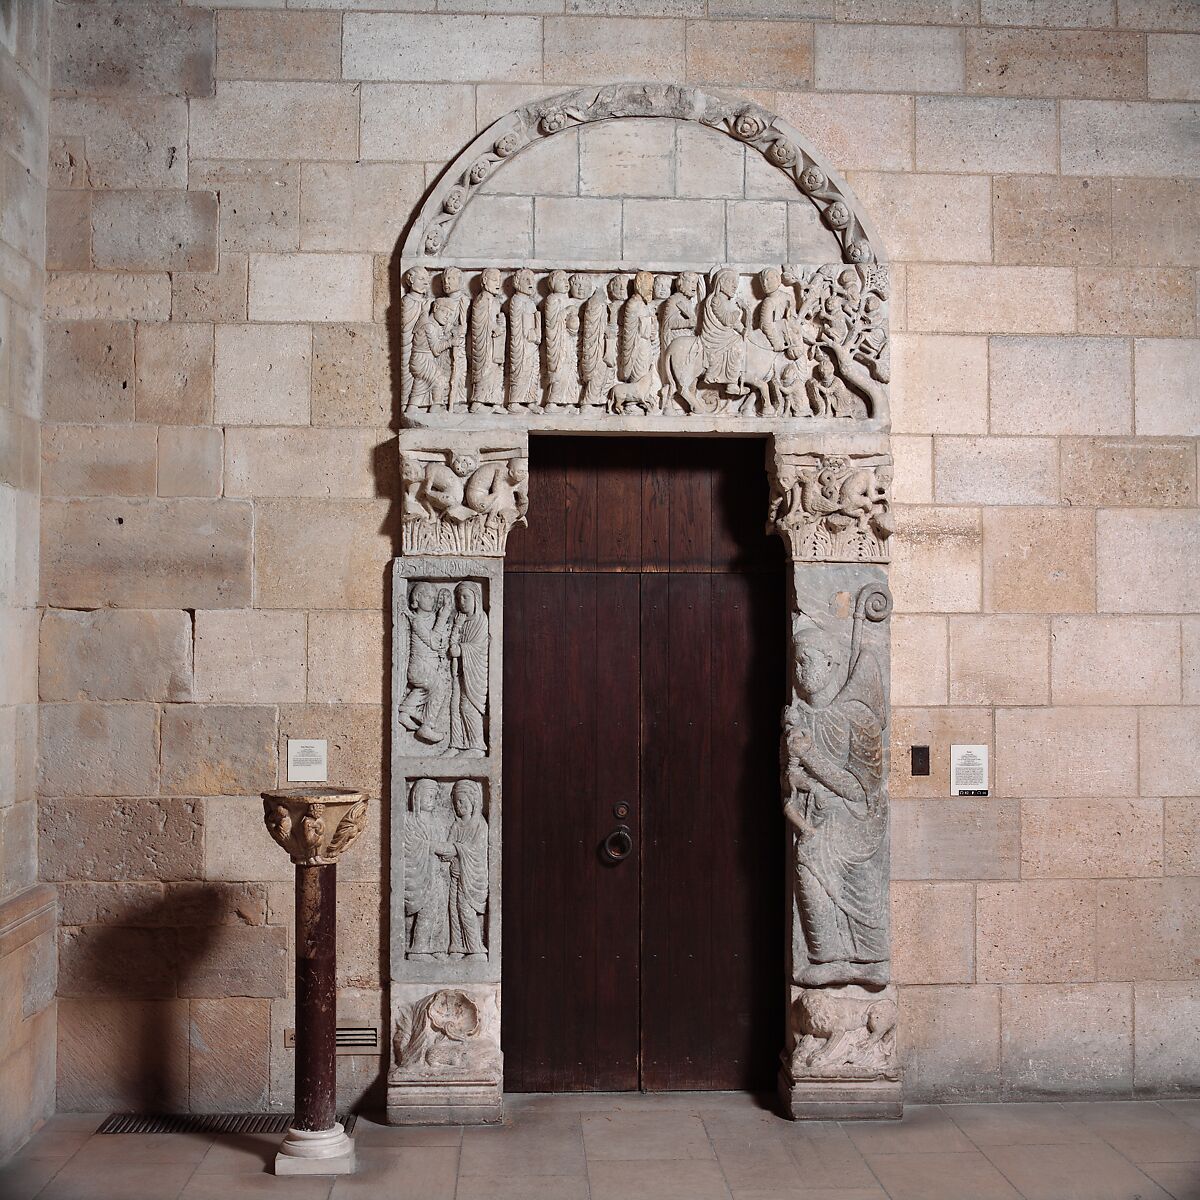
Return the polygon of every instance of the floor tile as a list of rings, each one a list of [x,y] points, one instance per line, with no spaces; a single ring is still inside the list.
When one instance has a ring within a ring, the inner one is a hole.
[[[941,1153],[968,1152],[975,1148],[945,1112],[938,1106],[907,1106],[902,1119],[895,1121],[875,1121],[847,1122],[844,1128],[851,1140],[868,1159],[874,1154],[913,1153]]]
[[[1181,1163],[1144,1163],[1138,1164],[1139,1169],[1167,1191],[1176,1200],[1200,1200],[1200,1161]]]
[[[277,1177],[271,1173],[255,1176],[242,1173],[216,1174],[194,1175],[180,1194],[179,1200],[256,1200],[273,1197],[277,1200],[328,1200],[336,1177],[299,1177],[295,1176]]]
[[[442,1147],[416,1147],[394,1151],[367,1148],[357,1152],[357,1172],[351,1176],[335,1177],[330,1200],[453,1200],[457,1181],[458,1153],[457,1149]]]
[[[51,1129],[43,1127],[16,1153],[19,1158],[48,1158],[62,1161],[71,1157],[93,1136],[90,1132],[83,1130]]]
[[[461,1151],[461,1175],[468,1176],[561,1175],[583,1177],[585,1173],[583,1141],[577,1114],[552,1118],[542,1113],[516,1126],[492,1129],[478,1128],[464,1130]]]
[[[732,1194],[733,1200],[889,1200],[886,1194],[878,1184],[870,1187],[836,1188],[806,1188],[779,1190],[741,1189],[733,1189]]]
[[[15,1158],[0,1166],[0,1196],[7,1200],[30,1200],[64,1167],[64,1160],[49,1158]]]
[[[461,1144],[463,1130],[462,1126],[394,1126],[360,1117],[352,1131],[357,1146],[377,1146],[381,1148],[399,1148],[405,1146],[423,1146],[456,1147]]]
[[[812,1189],[844,1187],[870,1188],[877,1185],[876,1179],[862,1155],[844,1130],[836,1124],[796,1122],[792,1131],[785,1131],[781,1137],[797,1166],[798,1180],[801,1185]]]
[[[194,1166],[203,1160],[215,1140],[212,1134],[117,1134],[92,1136],[74,1156],[73,1162],[83,1161],[97,1167],[108,1164],[131,1165],[162,1163],[189,1163]]]
[[[1182,1099],[1176,1100],[1159,1101],[1161,1107],[1170,1112],[1179,1119],[1194,1126],[1200,1127],[1200,1099]]]
[[[197,1167],[197,1174],[266,1174],[272,1164],[284,1135],[279,1133],[266,1134],[224,1134],[218,1135]]]
[[[588,1200],[589,1192],[588,1179],[583,1176],[514,1176],[460,1177],[455,1200]]]
[[[1110,1148],[1101,1144],[1071,1146],[1062,1145],[990,1148],[983,1152],[1027,1200],[1170,1200],[1168,1193],[1157,1186],[1141,1171]]]
[[[94,1132],[108,1116],[107,1112],[57,1113],[48,1119],[42,1129],[57,1131]]]
[[[628,1161],[589,1158],[588,1168],[592,1200],[730,1200],[730,1193],[716,1161],[673,1159],[643,1159]]]
[[[987,1200],[1021,1200],[1020,1195],[998,1170],[977,1150],[957,1153],[907,1153],[874,1155],[870,1159],[870,1165],[891,1200]]]
[[[943,1110],[976,1146],[994,1146],[1085,1143],[1100,1141],[1099,1135],[1076,1117],[1068,1113],[1055,1103],[1007,1103],[1003,1104],[959,1104],[943,1106]]]
[[[582,1118],[584,1145],[589,1162],[603,1160],[712,1159],[714,1153],[702,1120],[694,1114],[666,1110],[652,1113],[633,1113],[617,1112],[585,1113]]]
[[[173,1162],[110,1163],[103,1165],[85,1162],[76,1157],[65,1165],[37,1195],[37,1200],[176,1200],[194,1171],[194,1164]]]
[[[738,1137],[720,1133],[710,1139],[729,1186],[735,1193],[739,1189],[785,1190],[795,1188],[802,1182],[797,1165],[788,1149],[772,1131],[752,1137]]]
[[[1073,1103],[1064,1105],[1064,1110],[1077,1117],[1123,1155],[1134,1162],[1185,1162],[1196,1160],[1198,1137],[1196,1129],[1159,1104],[1152,1102],[1127,1102]]]

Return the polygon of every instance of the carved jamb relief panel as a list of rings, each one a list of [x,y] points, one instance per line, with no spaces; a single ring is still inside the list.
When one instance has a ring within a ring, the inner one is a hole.
[[[489,580],[451,577],[398,578],[393,598],[394,678],[394,754],[402,757],[483,758],[488,750],[489,683],[492,678],[493,636],[490,618]]]
[[[455,161],[433,190],[404,244],[405,260],[445,254],[456,222],[479,188],[521,150],[545,138],[592,123],[627,117],[661,117],[700,123],[757,151],[817,208],[825,225],[839,238],[845,263],[868,263],[877,259],[871,236],[849,191],[816,151],[775,114],[743,98],[718,96],[685,86],[643,83],[620,83],[598,88],[586,88],[545,98],[510,113],[485,130]]]
[[[724,265],[709,272],[550,270],[445,267],[435,279],[423,264],[405,271],[401,304],[400,376],[404,420],[411,425],[458,413],[515,418],[522,425],[537,417],[665,417],[716,416],[884,424],[889,416],[888,272],[882,265],[771,266],[752,273]]]
[[[484,962],[488,961],[488,921],[493,873],[488,820],[487,781],[473,778],[446,779],[419,777],[408,781],[408,799],[401,826],[403,833],[403,883],[405,959],[410,963]]]
[[[432,433],[408,429],[400,434],[400,462],[402,481],[402,552],[407,555],[503,556],[509,531],[515,524],[524,524],[528,505],[528,479],[527,436],[522,430],[492,434],[451,431]]]
[[[784,538],[790,560],[821,562],[886,562],[890,557],[890,540],[895,528],[891,497],[893,462],[884,438],[826,439],[824,443],[800,436],[776,436],[767,460],[771,489],[768,514],[768,530]]]
[[[789,683],[790,699],[782,718],[781,760],[783,809],[792,832],[792,986],[788,1067],[792,1082],[810,1079],[898,1080],[895,1047],[895,997],[890,985],[889,808],[887,795],[889,618],[893,606],[882,567],[797,563],[793,568],[793,596]]]
[[[498,1086],[502,1069],[499,995],[495,985],[432,986],[427,984],[395,984],[392,988],[392,1024],[390,1084],[424,1084],[429,1085],[482,1084]]]

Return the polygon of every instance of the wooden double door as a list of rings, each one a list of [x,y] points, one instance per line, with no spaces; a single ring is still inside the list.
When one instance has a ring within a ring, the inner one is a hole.
[[[511,1091],[767,1089],[773,1086],[783,1034],[785,840],[779,802],[777,731],[785,684],[785,604],[782,548],[764,532],[767,492],[761,440],[536,438],[531,448],[531,525],[509,537],[505,574],[504,659],[504,871],[503,1038],[506,1088]]]

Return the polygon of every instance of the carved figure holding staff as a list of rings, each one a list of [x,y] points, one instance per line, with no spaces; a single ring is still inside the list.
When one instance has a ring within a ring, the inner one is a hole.
[[[887,810],[883,772],[885,705],[882,674],[873,653],[861,651],[862,620],[881,621],[891,612],[891,600],[885,589],[870,584],[862,589],[856,601],[848,667],[843,678],[838,651],[830,636],[811,623],[798,624],[793,636],[793,702],[784,710],[785,814],[794,829],[795,887],[808,962],[795,964],[794,981],[801,985],[858,984],[881,987],[889,976]]]

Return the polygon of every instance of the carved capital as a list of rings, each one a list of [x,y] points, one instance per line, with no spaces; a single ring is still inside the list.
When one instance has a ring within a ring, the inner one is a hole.
[[[265,826],[272,837],[289,855],[296,866],[332,866],[361,834],[366,824],[368,801],[363,793],[344,788],[323,786],[262,793]]]
[[[525,524],[528,505],[528,436],[520,430],[498,432],[407,430],[400,434],[400,463],[402,482],[402,553],[408,555],[503,557],[509,530],[516,524]]]
[[[813,562],[887,562],[890,557],[890,539],[895,529],[891,496],[893,465],[891,454],[864,449],[815,449],[801,438],[777,438],[769,460],[770,494],[767,530],[784,538],[790,560]]]

